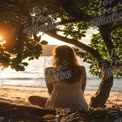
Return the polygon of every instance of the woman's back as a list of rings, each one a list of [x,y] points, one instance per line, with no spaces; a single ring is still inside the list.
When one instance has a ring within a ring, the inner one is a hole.
[[[82,81],[80,80],[74,82],[64,81],[66,80],[61,81],[56,79],[57,78],[54,78],[55,73],[45,75],[45,78],[48,79],[48,83],[52,83],[53,89],[49,99],[47,100],[46,107],[49,108],[56,108],[60,107],[65,108],[69,108],[73,110],[75,110],[86,111],[88,107],[85,101],[83,94],[83,90],[81,88]],[[68,76],[72,75],[70,74],[68,75],[66,76]],[[50,70],[50,68],[47,69]],[[51,71],[53,71],[52,69]],[[49,71],[47,72],[49,73]]]

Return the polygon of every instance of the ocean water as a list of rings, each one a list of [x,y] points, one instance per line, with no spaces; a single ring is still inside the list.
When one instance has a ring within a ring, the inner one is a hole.
[[[8,68],[7,70],[0,72],[0,86],[11,86],[30,87],[41,88],[45,88],[46,90],[46,87],[44,75],[44,69],[49,66],[50,66],[52,61],[52,57],[46,56],[42,56],[44,57],[40,57],[39,60],[34,60],[29,62],[29,64],[26,68],[26,70],[21,72],[17,72]],[[89,64],[82,62],[82,60],[80,59],[78,59],[80,64],[85,66],[87,75],[87,79],[86,90],[97,90],[101,80],[97,78],[92,76],[89,72]],[[115,77],[113,86],[111,91],[122,92],[122,78],[120,79],[116,79]]]

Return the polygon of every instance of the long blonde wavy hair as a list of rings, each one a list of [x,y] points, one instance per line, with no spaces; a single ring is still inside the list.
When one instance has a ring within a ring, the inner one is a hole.
[[[63,46],[57,46],[53,51],[53,57],[52,66],[54,67],[58,67],[62,65],[63,65],[64,62],[68,63],[67,64],[67,68],[61,70],[63,71],[63,72],[67,70],[70,70],[72,75],[71,74],[71,78],[69,79],[64,80],[67,81],[73,82],[79,80],[80,80],[81,76],[81,69],[79,64],[78,63],[78,59],[77,61],[76,55],[73,49],[70,47],[66,45],[61,45]]]

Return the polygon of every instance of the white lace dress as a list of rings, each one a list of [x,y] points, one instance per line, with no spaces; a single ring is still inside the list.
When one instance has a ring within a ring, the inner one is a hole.
[[[86,111],[87,111],[88,107],[88,106],[84,98],[83,92],[81,88],[81,84],[80,80],[79,82],[76,82],[71,84],[64,82],[59,81],[51,83],[53,84],[53,90],[45,105],[45,107],[50,109],[59,108],[70,108],[71,110]]]

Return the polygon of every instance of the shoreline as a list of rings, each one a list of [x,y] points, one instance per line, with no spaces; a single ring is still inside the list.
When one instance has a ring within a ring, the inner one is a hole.
[[[0,88],[3,87],[16,88],[21,88],[34,89],[47,89],[46,84],[44,85],[42,85],[43,83],[40,85],[34,85],[36,86],[28,85],[9,85],[5,84],[7,85],[2,84],[1,83]],[[91,85],[91,88],[86,85],[86,91],[97,91],[97,90],[99,86],[96,88],[95,86],[93,89]],[[117,92],[118,94],[118,92],[122,93],[122,90],[120,88],[116,89],[113,89],[114,85],[111,89],[111,92]],[[121,84],[120,83],[120,85],[121,85]]]
[[[23,105],[32,106],[34,105],[31,105],[28,101],[28,97],[34,95],[46,97],[49,97],[48,93],[46,88],[36,88],[26,87],[6,86],[1,86],[0,89],[0,102],[4,102],[12,104]],[[122,92],[115,92],[111,91],[110,94],[110,95],[106,103],[106,107],[111,107],[117,103],[118,107],[119,105],[121,109],[122,107]],[[97,92],[94,90],[85,90],[84,95],[87,103],[89,104],[90,102],[91,97]]]

